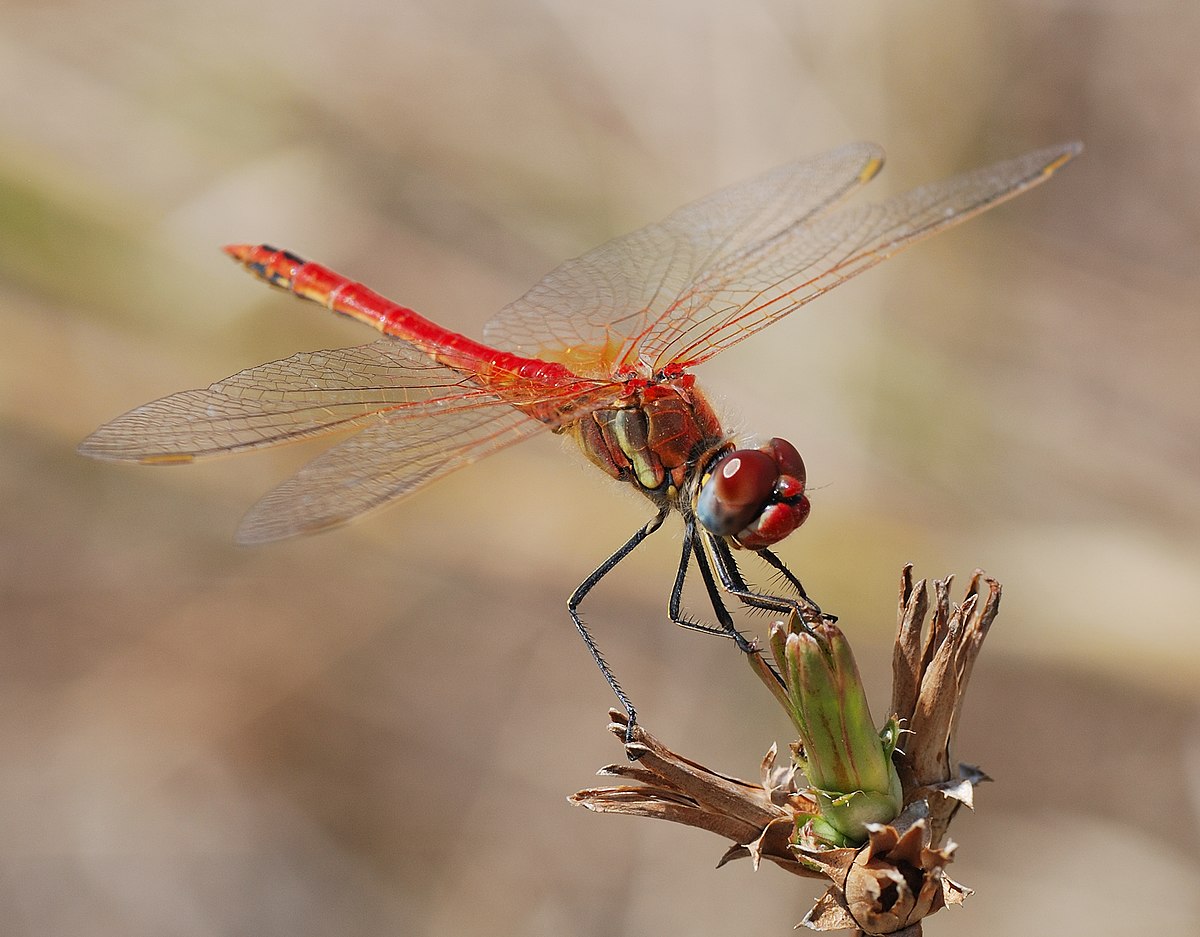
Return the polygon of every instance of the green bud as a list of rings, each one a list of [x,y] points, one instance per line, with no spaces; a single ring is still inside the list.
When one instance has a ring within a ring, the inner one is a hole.
[[[845,635],[834,625],[823,621],[807,630],[794,618],[787,626],[777,624],[770,633],[770,647],[782,677],[785,692],[779,695],[798,731],[803,752],[803,768],[821,809],[821,816],[811,823],[812,834],[835,845],[859,844],[867,838],[867,824],[890,822],[903,809],[900,781],[891,758],[900,731],[893,718],[879,731],[875,730],[858,670]]]

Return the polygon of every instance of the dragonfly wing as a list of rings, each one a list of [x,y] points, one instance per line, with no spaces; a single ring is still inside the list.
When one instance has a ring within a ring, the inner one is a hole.
[[[1037,150],[1018,158],[921,187],[879,203],[845,208],[783,231],[737,256],[727,256],[698,275],[637,339],[640,355],[658,368],[672,361],[694,365],[733,345],[850,278],[920,240],[959,223],[1046,180],[1051,173],[1080,151],[1078,143]]]
[[[502,448],[549,429],[550,425],[534,419],[495,397],[492,403],[447,413],[436,410],[381,412],[370,425],[304,466],[298,474],[263,497],[245,517],[238,531],[238,540],[245,543],[270,541],[332,527],[368,510],[411,493],[430,482]]]
[[[484,336],[491,344],[530,356],[558,360],[587,377],[606,377],[637,358],[638,342],[667,315],[676,314],[678,297],[709,271],[721,269],[753,248],[807,224],[873,177],[882,165],[883,151],[874,144],[857,142],[812,158],[790,163],[678,209],[663,221],[616,239],[559,266],[520,299],[502,309],[487,325]]]
[[[158,463],[181,462],[212,455],[266,446],[360,425],[385,413],[418,414],[494,406],[498,398],[476,387],[463,373],[437,364],[420,351],[399,340],[390,338],[357,347],[303,353],[251,368],[203,389],[181,392],[139,407],[99,428],[79,446],[81,452],[92,457]]]
[[[486,328],[490,340],[530,354],[562,361],[578,373],[593,377],[609,376],[623,369],[657,370],[672,362],[693,366],[743,339],[846,280],[913,243],[963,221],[1042,182],[1080,150],[1079,144],[1059,145],[923,187],[880,203],[831,211],[831,207],[873,177],[882,164],[882,151],[870,144],[852,144],[807,161],[792,163],[680,209],[663,221],[617,239],[558,267],[518,301],[502,309]]]
[[[545,405],[538,412],[559,414],[562,420],[575,419],[613,394],[613,387],[595,383],[586,394],[574,387],[528,384],[501,396],[481,389],[468,374],[440,365],[403,340],[387,338],[362,346],[301,354],[248,369],[205,389],[179,393],[140,407],[101,427],[80,445],[82,453],[99,458],[166,464],[271,445],[341,430],[358,430],[259,501],[241,524],[239,539],[246,543],[274,540],[335,525],[384,502],[409,494],[432,480],[506,446],[559,425],[559,420],[535,419],[517,407]]]

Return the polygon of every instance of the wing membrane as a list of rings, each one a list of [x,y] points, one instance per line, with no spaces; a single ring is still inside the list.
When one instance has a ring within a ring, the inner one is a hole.
[[[79,446],[84,454],[107,459],[168,463],[261,447],[340,430],[359,431],[309,463],[294,477],[266,495],[247,515],[237,535],[244,543],[274,540],[333,526],[388,501],[410,494],[429,482],[511,444],[554,427],[557,423],[534,419],[516,406],[552,401],[564,419],[574,419],[612,394],[609,385],[593,384],[589,393],[578,393],[578,387],[525,386],[504,397],[481,390],[468,375],[436,363],[403,341],[388,338],[362,346],[301,354],[245,370],[206,389],[178,393],[136,409],[100,428]]]
[[[80,452],[98,458],[152,462],[182,461],[280,443],[357,426],[384,413],[418,415],[494,405],[499,398],[478,388],[462,373],[440,365],[402,341],[390,338],[359,346],[328,351],[306,352],[248,369],[207,388],[177,393],[135,409],[99,428],[80,445]]]
[[[921,187],[879,203],[846,208],[785,231],[749,251],[705,272],[635,340],[641,354],[658,368],[674,360],[691,366],[742,340],[859,273],[919,241],[958,224],[1044,181],[1051,173],[1079,151],[1077,144],[1040,150],[1018,158]]]
[[[558,267],[518,300],[502,309],[488,324],[484,334],[489,343],[527,355],[564,360],[585,377],[610,377],[613,356],[619,364],[633,364],[634,340],[646,334],[670,310],[678,309],[677,299],[709,271],[723,268],[755,246],[817,217],[870,179],[882,165],[883,153],[875,144],[861,143],[844,146],[813,158],[794,162],[680,208],[663,221],[614,240]],[[613,349],[612,355],[588,369],[570,350],[579,347]]]
[[[271,491],[252,508],[239,527],[238,540],[245,543],[265,542],[328,528],[385,503],[406,496],[434,480],[502,448],[549,429],[549,425],[533,419],[498,398],[491,403],[453,412],[428,411],[418,414],[401,411],[380,414],[373,423],[304,466],[293,478]]]
[[[693,365],[738,342],[851,277],[921,239],[952,226],[1039,183],[1079,151],[1078,143],[1053,147],[923,187],[879,203],[830,211],[831,206],[872,178],[882,162],[882,153],[871,144],[856,144],[786,166],[682,208],[662,222],[613,241],[560,266],[522,298],[499,312],[486,329],[488,337],[523,351],[592,366],[576,369],[593,377],[608,376],[626,367],[655,371],[670,363]],[[582,355],[577,347],[600,350]]]

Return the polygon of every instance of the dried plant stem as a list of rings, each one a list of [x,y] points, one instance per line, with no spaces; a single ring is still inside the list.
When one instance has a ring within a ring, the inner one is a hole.
[[[966,686],[983,641],[999,609],[1001,585],[976,570],[961,604],[950,603],[950,579],[934,581],[932,604],[925,581],[914,582],[910,566],[902,574],[898,606],[898,629],[893,658],[893,714],[906,728],[905,742],[892,755],[903,789],[903,811],[888,824],[871,824],[865,844],[831,848],[810,834],[821,808],[817,796],[800,781],[798,749],[781,765],[773,745],[759,767],[759,783],[750,783],[712,770],[676,754],[638,725],[625,749],[631,762],[606,766],[598,773],[631,783],[579,791],[569,801],[595,811],[653,817],[708,830],[732,842],[717,864],[748,856],[757,868],[763,858],[796,875],[827,880],[831,884],[802,923],[817,930],[852,928],[862,934],[920,935],[922,919],[948,904],[961,904],[970,891],[944,874],[956,846],[947,839],[948,826],[961,805],[973,806],[973,788],[987,776],[969,765],[953,766],[952,749]],[[779,684],[761,657],[751,663],[777,697]],[[623,741],[626,727],[623,714],[612,710],[610,730]]]

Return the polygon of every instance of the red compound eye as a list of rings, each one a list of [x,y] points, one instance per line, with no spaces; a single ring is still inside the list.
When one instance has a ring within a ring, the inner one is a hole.
[[[780,475],[793,477],[798,481],[802,489],[806,481],[806,469],[802,458],[794,446],[789,442],[780,438],[773,438],[763,447],[763,451],[768,452],[773,458],[778,466]]]
[[[714,467],[697,500],[696,515],[701,524],[711,532],[719,536],[734,535],[754,520],[771,498],[779,473],[778,467],[772,456],[761,450],[736,450],[723,458]]]
[[[794,446],[782,439],[774,438],[758,450],[736,450],[722,458],[714,467],[696,500],[695,516],[707,530],[718,536],[732,536],[741,547],[761,549],[781,540],[803,523],[808,514],[810,505],[803,493],[806,477],[803,460]]]

